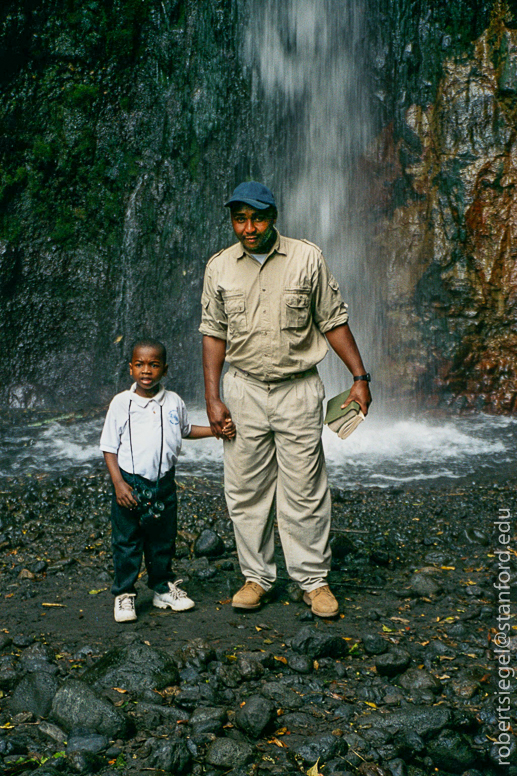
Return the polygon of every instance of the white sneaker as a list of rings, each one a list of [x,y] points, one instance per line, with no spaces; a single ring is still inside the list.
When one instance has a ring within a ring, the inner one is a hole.
[[[173,583],[168,581],[169,591],[164,593],[154,593],[153,602],[153,606],[163,609],[169,607],[174,611],[184,611],[192,608],[195,606],[195,602],[187,596],[187,593],[178,586],[183,581],[180,579]]]
[[[135,594],[122,594],[115,597],[114,606],[114,620],[119,623],[136,621],[137,617],[135,609]]]

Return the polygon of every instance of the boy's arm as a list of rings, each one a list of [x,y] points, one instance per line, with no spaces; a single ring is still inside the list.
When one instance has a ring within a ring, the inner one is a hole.
[[[210,426],[202,426],[192,425],[190,433],[184,438],[191,439],[200,439],[215,436]],[[223,429],[223,437],[229,439],[235,437],[235,427],[232,421],[228,419]]]
[[[122,477],[118,463],[118,459],[116,453],[104,452],[103,454],[115,491],[116,500],[118,505],[130,509],[138,505],[132,494],[133,492],[131,487]]]

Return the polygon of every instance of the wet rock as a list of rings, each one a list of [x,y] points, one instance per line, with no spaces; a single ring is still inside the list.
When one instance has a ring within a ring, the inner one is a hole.
[[[93,754],[97,754],[108,747],[109,740],[106,736],[91,732],[92,731],[78,729],[70,733],[67,742],[66,752],[68,756],[72,752],[87,752]]]
[[[348,652],[348,648],[345,641],[340,637],[311,626],[303,626],[295,635],[291,641],[291,647],[296,652],[307,655],[313,659],[327,656],[337,658],[345,656]]]
[[[412,705],[406,708],[394,710],[384,714],[374,713],[360,717],[357,724],[369,724],[373,726],[388,727],[405,732],[414,731],[425,740],[430,737],[435,735],[449,724],[452,718],[451,710],[444,706],[429,707]]]
[[[388,647],[388,644],[384,638],[377,634],[368,633],[362,636],[362,641],[365,652],[369,655],[379,655],[385,653]]]
[[[56,673],[58,669],[54,662],[54,653],[48,646],[40,642],[36,642],[24,650],[20,658],[20,665],[23,671],[29,672],[44,671],[48,673]]]
[[[333,757],[337,754],[346,754],[348,747],[346,741],[342,738],[333,735],[329,733],[314,737],[306,738],[303,742],[296,744],[292,747],[293,752],[307,764],[312,765],[318,761],[322,764]]]
[[[176,665],[170,656],[163,651],[154,649],[146,644],[135,642],[124,647],[111,649],[93,666],[87,670],[83,676],[84,681],[102,687],[118,687],[137,693],[146,688],[160,690],[167,686],[173,685],[178,682],[178,673]]]
[[[406,764],[403,759],[399,758],[395,758],[387,761],[386,766],[387,764],[388,773],[391,776],[407,776],[407,771]]]
[[[299,603],[303,601],[304,592],[298,585],[294,583],[290,583],[287,587],[287,595],[290,601],[294,603]]]
[[[29,635],[17,634],[12,638],[12,642],[14,646],[20,648],[24,648],[29,646],[35,641],[35,637],[33,635]]]
[[[287,729],[292,731],[301,730],[305,733],[315,727],[315,718],[304,712],[292,712],[282,715],[281,720],[282,726],[287,727]]]
[[[183,774],[189,770],[191,759],[191,754],[185,743],[182,739],[171,739],[167,740],[156,740],[151,745],[151,753],[146,761],[146,765],[168,772],[175,774]]]
[[[392,677],[405,671],[409,665],[411,658],[408,652],[400,648],[393,648],[388,652],[377,656],[375,660],[376,669],[379,675],[382,676]]]
[[[252,695],[246,701],[244,705],[239,708],[235,715],[235,722],[239,728],[252,738],[259,738],[266,727],[275,716],[275,706],[271,701],[260,695]]]
[[[293,690],[278,682],[271,682],[265,684],[261,689],[261,694],[273,701],[277,706],[291,710],[300,708],[304,703],[304,699]]]
[[[224,553],[225,549],[223,541],[219,535],[210,529],[204,529],[197,539],[194,545],[194,552],[197,557],[217,557]]]
[[[483,546],[488,546],[490,541],[488,535],[482,530],[478,528],[473,527],[469,527],[464,530],[464,535],[468,542],[475,544],[479,544]]]
[[[30,673],[23,677],[14,689],[10,704],[11,711],[14,713],[29,711],[38,717],[46,717],[49,713],[51,709],[53,700],[58,690],[59,685],[55,677],[47,673],[43,672],[41,673]]]
[[[400,756],[407,760],[412,758],[416,755],[421,754],[425,749],[425,744],[422,738],[415,730],[405,728],[396,733],[394,738],[394,742],[397,747]]]
[[[0,666],[0,689],[6,691],[11,690],[14,686],[18,678],[18,675],[13,665],[6,664]]]
[[[448,729],[443,729],[437,738],[430,741],[427,745],[427,751],[433,762],[436,767],[441,768],[449,772],[461,774],[468,768],[474,765],[477,760],[477,756],[466,736],[456,731]]]
[[[68,679],[57,692],[53,700],[51,713],[56,722],[68,730],[75,728],[88,728],[98,733],[112,737],[124,734],[126,729],[126,720],[122,714],[83,681],[72,679]]]
[[[40,733],[49,738],[50,738],[59,744],[63,744],[67,739],[67,735],[62,729],[55,725],[45,720],[42,720],[39,725],[38,729]]]
[[[419,597],[430,597],[436,595],[441,589],[440,585],[428,574],[417,574],[412,575],[410,579],[410,593]]]
[[[69,769],[73,772],[81,774],[88,774],[97,772],[102,766],[102,760],[95,755],[88,752],[83,752],[75,751],[66,756],[66,762]]]
[[[175,657],[179,665],[190,665],[201,669],[207,666],[209,662],[214,661],[216,657],[215,650],[205,639],[197,638],[190,641],[183,647],[175,652]]]
[[[409,691],[416,691],[429,690],[433,693],[439,693],[442,688],[440,681],[431,674],[424,670],[416,668],[410,668],[398,678],[398,683],[405,689]]]
[[[357,550],[352,540],[347,537],[346,534],[339,532],[331,533],[330,545],[332,552],[332,561],[333,565],[339,565],[339,563],[350,555],[356,554]]]
[[[268,652],[243,652],[238,655],[237,664],[237,668],[242,678],[247,681],[259,678],[264,673],[264,669],[273,666],[273,658]]]
[[[287,661],[287,665],[293,670],[301,674],[308,674],[312,672],[313,668],[313,660],[307,655],[301,655],[292,653],[286,656]]]
[[[207,763],[218,768],[227,769],[242,766],[250,762],[253,757],[253,749],[248,743],[233,740],[228,738],[217,738],[209,747],[207,752],[206,759]]]
[[[221,733],[223,726],[227,721],[227,716],[226,709],[221,707],[199,707],[194,710],[190,718],[190,723],[193,735],[200,735],[210,733],[217,735]]]

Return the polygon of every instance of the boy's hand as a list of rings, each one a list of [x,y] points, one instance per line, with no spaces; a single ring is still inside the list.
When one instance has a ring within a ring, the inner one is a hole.
[[[225,439],[232,439],[235,437],[236,431],[235,425],[231,419],[231,418],[227,419],[223,428],[222,434]]]
[[[131,486],[123,480],[115,486],[115,494],[117,503],[119,506],[131,509],[137,506],[137,502],[133,496],[133,490]]]

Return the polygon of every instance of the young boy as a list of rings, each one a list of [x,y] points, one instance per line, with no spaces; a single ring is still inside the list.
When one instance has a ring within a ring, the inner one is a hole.
[[[184,402],[177,394],[161,387],[161,380],[167,374],[166,351],[162,343],[150,339],[137,342],[133,348],[129,371],[135,382],[130,389],[116,395],[110,405],[102,432],[100,444],[114,488],[111,513],[114,580],[112,591],[115,597],[114,614],[116,623],[137,620],[135,608],[135,587],[143,555],[148,575],[148,586],[154,590],[153,605],[159,608],[170,608],[174,611],[184,611],[196,605],[179,586],[180,580],[174,581],[171,564],[174,555],[177,526],[177,501],[174,473],[183,438],[198,439],[214,436],[210,427],[190,425]],[[225,428],[225,438],[232,438],[235,434],[235,427],[230,422]]]

